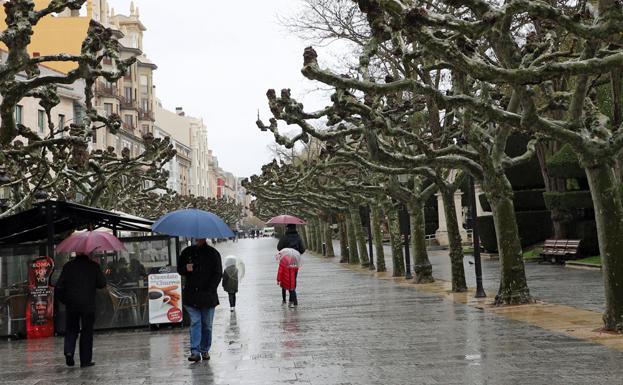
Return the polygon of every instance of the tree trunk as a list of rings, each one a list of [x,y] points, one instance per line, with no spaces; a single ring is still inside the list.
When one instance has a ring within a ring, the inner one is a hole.
[[[454,200],[454,191],[440,189],[446,218],[448,239],[449,239],[449,252],[451,264],[452,280],[452,292],[463,292],[467,290],[464,268],[462,244],[456,212],[456,208]]]
[[[537,150],[536,152],[541,174],[543,178],[546,192],[564,192],[564,181],[558,180],[558,178],[550,177],[547,168],[547,158],[552,155],[560,149],[560,146],[554,142],[539,142],[537,145]],[[557,208],[553,208],[550,212],[550,216],[552,221],[555,239],[567,239],[567,228],[566,224],[568,219],[566,215]]]
[[[486,173],[483,182],[483,187],[491,205],[497,239],[501,271],[499,291],[495,299],[495,305],[510,304],[524,304],[533,302],[527,283],[515,212],[512,198],[513,194],[511,185],[505,175],[498,176],[493,173]]]
[[[319,254],[323,255],[323,222],[320,218],[316,218],[316,230],[315,234],[316,240],[317,250]]]
[[[326,245],[326,257],[335,257],[335,254],[333,246],[333,239],[331,226],[330,220],[324,223],[324,237]]]
[[[371,205],[371,223],[373,235],[373,240],[375,248],[377,258],[377,262],[376,266],[378,272],[386,272],[385,257],[383,247],[383,241],[381,229],[381,211],[379,207],[375,205]]]
[[[347,230],[346,226],[346,222],[343,218],[339,221],[340,241],[340,252],[341,256],[340,263],[348,263],[349,259],[348,240]]]
[[[303,226],[299,226],[301,235],[302,238],[306,249],[310,249],[310,245],[308,235],[307,229],[307,225],[301,225]]]
[[[390,240],[392,251],[392,258],[393,272],[392,276],[397,277],[405,275],[405,269],[403,256],[401,235],[399,222],[398,213],[395,209],[391,208],[386,210],[389,230]]]
[[[313,252],[318,252],[316,235],[315,235],[317,230],[316,225],[316,220],[315,218],[310,221],[310,229],[309,233],[310,239],[310,247]]]
[[[351,207],[350,211],[353,223],[354,232],[357,242],[361,265],[365,267],[369,266],[369,258],[366,241],[362,226],[362,219],[358,207]]]
[[[425,231],[424,202],[423,200],[409,202],[410,223],[411,231],[411,245],[413,252],[414,258],[413,262],[414,266],[414,283],[421,284],[435,282],[432,273],[432,266],[429,259],[426,246]]]
[[[585,168],[591,192],[594,207],[600,254],[601,255],[605,293],[606,308],[603,318],[605,330],[623,332],[623,211],[623,207],[617,186],[614,171],[610,165],[602,164],[598,166]]]
[[[356,237],[354,233],[353,222],[350,213],[347,213],[346,220],[347,236],[348,240],[349,260],[348,259],[349,264],[358,264],[360,263],[358,254],[357,249],[357,244]]]

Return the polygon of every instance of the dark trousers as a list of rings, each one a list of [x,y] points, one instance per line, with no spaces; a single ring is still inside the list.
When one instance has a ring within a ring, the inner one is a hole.
[[[80,355],[80,363],[84,364],[92,362],[93,334],[93,329],[95,318],[94,312],[86,312],[67,310],[66,313],[66,330],[64,342],[64,354],[73,356],[75,352],[77,338],[80,333],[79,351]]]
[[[294,304],[297,305],[298,305],[296,294],[296,290],[289,290],[289,302]],[[286,289],[283,289],[282,287],[282,296],[283,302],[286,302]]]
[[[236,293],[228,293],[229,299],[230,307],[235,307],[236,301]]]

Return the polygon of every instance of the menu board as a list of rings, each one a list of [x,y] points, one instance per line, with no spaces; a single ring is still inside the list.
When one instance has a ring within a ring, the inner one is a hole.
[[[43,256],[45,257],[39,257],[30,262],[28,268],[28,300],[26,310],[26,329],[28,338],[39,338],[52,336],[54,331],[53,320],[53,292],[49,284],[49,280],[54,268],[54,262],[52,258]]]
[[[181,283],[181,276],[176,272],[167,271],[166,269],[161,269],[158,273],[148,274],[148,290],[149,320],[149,324],[176,323],[182,322],[183,317],[182,306]]]

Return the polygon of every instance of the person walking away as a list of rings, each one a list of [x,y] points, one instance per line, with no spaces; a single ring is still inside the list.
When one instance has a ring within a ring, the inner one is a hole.
[[[196,362],[210,359],[209,352],[212,340],[212,327],[215,309],[219,304],[217,289],[222,277],[222,269],[221,256],[215,248],[207,244],[206,239],[197,239],[196,244],[186,248],[181,252],[177,270],[179,274],[185,278],[185,283],[183,289],[184,306],[191,319],[190,332],[190,342],[191,354],[188,358],[189,361]]]
[[[238,290],[239,277],[239,273],[238,269],[236,265],[236,259],[232,258],[226,258],[225,263],[225,267],[222,284],[224,290],[228,293],[230,306],[230,311],[235,311],[236,299],[236,294]]]
[[[280,239],[277,246],[278,252],[285,248],[291,248],[297,250],[301,255],[305,252],[305,247],[303,242],[296,229],[296,225],[292,224],[287,224],[285,233]]]
[[[286,224],[286,230],[284,234],[279,241],[277,246],[278,252],[286,248],[291,248],[297,251],[302,255],[306,250],[303,242],[301,238],[296,229],[296,224]],[[286,304],[286,289],[282,288],[282,304]],[[290,306],[297,306],[298,302],[296,299],[296,291],[295,293],[295,300],[293,303],[290,299]],[[296,287],[296,281],[298,277],[298,266],[295,271],[295,276],[294,282]]]
[[[296,284],[299,267],[294,256],[288,255],[282,255],[279,260],[279,265],[277,277],[277,283],[282,289],[282,304],[286,304],[286,291],[289,291],[289,307],[294,307],[298,306],[296,291]],[[284,252],[288,250],[287,248],[279,252]]]
[[[74,366],[75,362],[74,357],[76,342],[80,333],[79,351],[81,367],[93,366],[92,356],[93,342],[93,328],[95,320],[95,305],[96,289],[103,289],[106,285],[106,279],[98,264],[90,259],[87,254],[80,254],[65,264],[55,287],[55,296],[66,306],[66,329],[64,341],[64,354],[67,366]]]

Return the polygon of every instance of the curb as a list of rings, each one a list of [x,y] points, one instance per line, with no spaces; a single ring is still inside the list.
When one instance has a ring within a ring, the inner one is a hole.
[[[579,262],[570,261],[566,261],[565,263],[565,267],[573,268],[576,269],[597,270],[602,270],[602,269],[601,265],[589,263]]]

